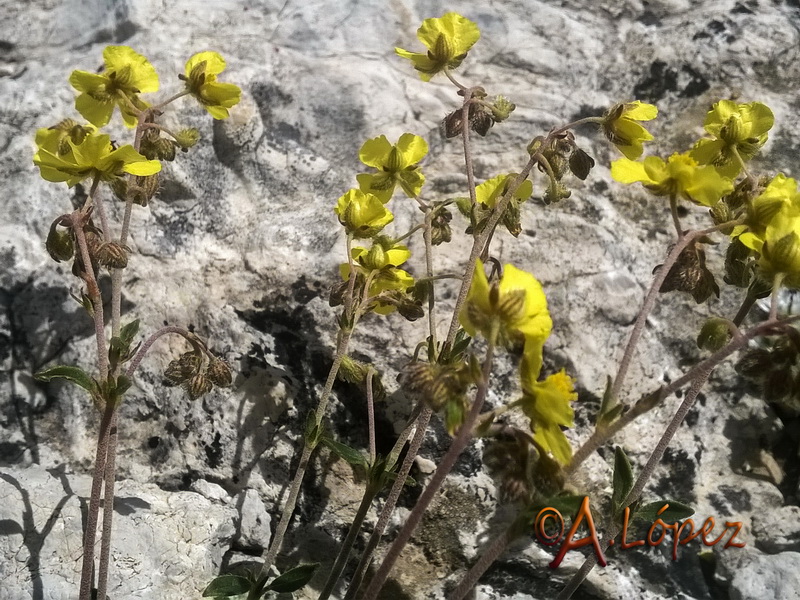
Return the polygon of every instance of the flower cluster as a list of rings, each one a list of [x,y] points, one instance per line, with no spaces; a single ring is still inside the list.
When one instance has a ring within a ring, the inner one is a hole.
[[[418,198],[425,180],[418,165],[428,152],[427,142],[419,136],[406,132],[393,145],[384,135],[366,141],[358,152],[361,162],[375,171],[355,176],[360,187],[350,189],[338,199],[334,211],[350,239],[372,239],[372,247],[355,247],[351,249],[349,262],[340,265],[340,273],[345,283],[355,276],[355,290],[362,299],[363,310],[370,310],[380,314],[387,314],[397,310],[406,318],[413,320],[422,316],[421,304],[411,293],[415,285],[414,277],[399,267],[411,257],[408,248],[380,232],[395,218],[387,206],[398,186],[410,198]],[[337,303],[343,299],[344,288],[338,286],[331,297]],[[447,229],[446,216],[439,224],[439,230]]]

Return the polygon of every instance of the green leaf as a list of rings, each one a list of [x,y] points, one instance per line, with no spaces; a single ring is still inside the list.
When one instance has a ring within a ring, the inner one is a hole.
[[[328,438],[322,438],[322,443],[327,446],[338,456],[353,466],[357,466],[368,467],[367,459],[362,453],[346,445]]]
[[[299,566],[291,569],[275,579],[267,586],[267,590],[283,593],[291,593],[305,586],[311,579],[315,571],[320,563],[312,563]]]
[[[223,575],[214,579],[206,588],[203,592],[202,597],[230,597],[248,593],[251,589],[252,582],[244,577],[236,575]]]
[[[138,332],[140,323],[141,322],[137,319],[123,326],[120,331],[119,337],[125,346],[129,346]]]
[[[634,519],[649,523],[653,522],[658,518],[666,523],[670,523],[688,518],[694,514],[694,510],[690,507],[682,503],[672,500],[661,500],[646,504],[638,508],[634,515]],[[659,515],[658,512],[665,504],[669,505],[667,509]]]
[[[34,378],[41,381],[50,381],[57,378],[66,379],[90,392],[90,393],[95,394],[98,388],[96,383],[93,378],[80,368],[71,366],[59,365],[39,372],[34,375]]]
[[[634,482],[633,473],[631,464],[624,451],[619,445],[615,450],[615,462],[613,478],[612,507],[613,513],[616,515],[625,507],[621,505],[633,486]]]
[[[619,415],[622,411],[623,405],[617,403],[611,392],[613,384],[612,378],[607,375],[606,385],[601,402],[596,421],[597,428],[602,429],[611,424]]]
[[[565,516],[572,516],[576,515],[583,501],[584,497],[583,495],[561,494],[563,495],[552,496],[542,503],[541,508],[548,507],[556,509]]]
[[[116,395],[121,397],[131,386],[132,382],[130,378],[123,374],[118,376],[117,378],[115,391]]]

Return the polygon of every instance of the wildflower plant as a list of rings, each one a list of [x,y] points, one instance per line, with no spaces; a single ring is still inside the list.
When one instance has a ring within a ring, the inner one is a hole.
[[[427,82],[439,75],[450,81],[462,102],[441,121],[444,138],[461,137],[468,188],[462,197],[431,197],[420,163],[429,145],[415,133],[404,133],[394,144],[383,135],[364,142],[358,156],[371,171],[355,176],[359,186],[342,194],[333,210],[344,228],[346,261],[339,268],[342,280],[331,292],[331,305],[342,306],[335,359],[317,408],[309,420],[302,455],[276,531],[255,587],[275,561],[292,515],[306,467],[315,448],[322,443],[353,465],[370,472],[379,464],[391,487],[343,597],[376,599],[399,555],[463,450],[475,436],[486,438],[485,457],[505,500],[518,506],[517,518],[487,546],[484,553],[450,593],[451,600],[463,599],[508,543],[530,528],[532,517],[543,506],[575,507],[590,490],[577,490],[572,479],[582,462],[623,428],[687,384],[690,388],[637,478],[622,448],[615,449],[613,492],[604,540],[614,540],[625,517],[644,519],[664,503],[640,501],[644,486],[714,367],[757,337],[795,335],[789,320],[778,315],[776,298],[780,288],[800,286],[800,214],[796,183],[779,173],[770,180],[755,178],[746,165],[763,145],[774,120],[764,104],[720,101],[710,109],[704,125],[709,136],[667,158],[645,154],[647,144],[655,140],[646,127],[659,114],[655,106],[633,99],[622,99],[600,115],[587,117],[533,137],[527,147],[529,161],[520,169],[502,172],[480,183],[474,176],[472,133],[487,136],[493,126],[513,120],[514,103],[502,95],[491,97],[483,86],[462,84],[454,74],[481,36],[476,24],[458,13],[424,20],[416,35],[427,51],[394,50]],[[623,156],[610,164],[612,177],[623,184],[641,184],[671,214],[676,238],[656,272],[633,327],[616,374],[609,376],[591,436],[574,448],[564,431],[573,427],[577,383],[565,369],[542,375],[545,343],[553,327],[544,288],[534,275],[510,264],[502,266],[492,255],[491,242],[501,227],[515,237],[520,234],[522,210],[541,210],[528,201],[535,192],[545,206],[571,197],[571,178],[587,179],[596,161],[580,146],[573,129],[582,124],[592,124]],[[411,321],[427,316],[427,328],[400,379],[405,394],[415,405],[388,461],[376,456],[372,415],[369,421],[370,448],[366,456],[329,438],[324,424],[334,378],[362,384],[371,416],[378,369],[346,355],[358,322],[370,312]],[[706,265],[705,252],[714,234],[729,238],[724,282],[746,290],[742,306],[735,317],[714,316],[699,332],[698,345],[710,354],[678,380],[634,400],[623,397],[624,383],[647,318],[661,293],[686,291],[700,304],[719,292],[717,278]],[[369,581],[367,572],[434,413],[439,413],[453,441]],[[320,598],[325,599],[338,589],[367,510],[382,490],[375,479],[368,479],[359,511],[330,570]],[[520,394],[488,410],[483,407],[492,383],[495,355],[508,350],[515,358]],[[473,243],[460,274],[436,273],[435,251],[451,240],[458,223],[452,213],[462,214],[461,227]],[[461,281],[445,339],[438,338],[437,281],[451,277]],[[413,202],[421,212],[420,222],[402,235],[391,231],[391,203]],[[772,310],[767,320],[746,330],[740,329],[756,298],[772,296]],[[694,231],[683,228],[680,203],[708,211],[708,227]],[[591,557],[558,598],[569,598],[593,565]],[[404,241],[415,234],[423,237],[425,257],[413,257]],[[661,517],[676,519],[692,515],[692,509],[671,499],[671,509]],[[746,358],[742,370],[753,375],[772,355]],[[528,427],[512,426],[505,414],[516,410]],[[397,464],[397,452],[409,441],[403,464]],[[536,172],[544,176],[543,186],[533,182]],[[422,261],[424,269],[405,266]],[[355,239],[372,242],[354,247]]]
[[[300,565],[273,579],[273,570],[296,507],[305,475],[316,452],[323,447],[351,465],[363,484],[363,498],[327,574],[319,597],[376,600],[398,558],[467,445],[483,437],[485,463],[515,515],[493,538],[449,595],[450,600],[464,599],[509,543],[529,531],[534,516],[543,506],[574,507],[598,490],[580,490],[574,476],[585,460],[632,422],[687,385],[688,389],[637,477],[622,447],[615,448],[614,472],[602,539],[607,549],[629,518],[646,518],[664,502],[643,502],[643,488],[716,365],[741,350],[737,370],[760,386],[767,401],[797,402],[800,362],[794,318],[779,314],[777,298],[781,288],[800,288],[800,195],[796,181],[782,174],[756,175],[748,163],[765,144],[774,122],[771,110],[760,103],[716,102],[703,123],[707,136],[665,158],[649,152],[654,140],[646,125],[658,116],[656,106],[624,97],[600,114],[555,127],[543,134],[530,133],[527,162],[477,182],[473,167],[476,135],[487,136],[495,126],[513,125],[515,104],[500,93],[492,98],[484,86],[463,84],[455,74],[481,36],[477,24],[453,12],[425,20],[416,33],[425,51],[394,50],[425,83],[438,76],[453,86],[457,103],[441,122],[444,138],[461,138],[467,189],[452,198],[436,195],[421,165],[431,147],[420,135],[406,131],[394,143],[382,134],[365,141],[357,154],[365,168],[330,206],[330,219],[344,237],[338,280],[330,292],[330,305],[338,310],[334,357],[314,410],[307,417],[295,469],[263,564],[246,573],[221,575],[209,583],[202,596],[260,598],[297,589],[311,580],[317,565]],[[65,377],[87,389],[103,412],[87,539],[93,539],[101,487],[112,493],[116,409],[144,352],[163,333],[183,334],[193,348],[170,363],[165,376],[195,398],[231,381],[230,371],[195,334],[167,327],[136,348],[137,321],[121,326],[119,311],[121,272],[128,260],[127,233],[131,207],[151,201],[160,164],[197,141],[196,130],[169,131],[156,122],[167,103],[191,94],[214,118],[225,118],[239,99],[238,87],[216,81],[226,65],[216,53],[202,52],[186,62],[184,90],[159,105],[138,97],[157,86],[155,71],[133,50],[112,49],[106,52],[104,72],[74,76],[80,111],[92,124],[65,121],[38,134],[35,161],[46,179],[72,185],[91,180],[91,191],[84,207],[55,219],[46,246],[55,260],[69,261],[88,289],[81,301],[95,320],[98,351],[97,376],[73,367],[55,367],[40,374],[40,378]],[[575,135],[576,126],[590,124],[623,156],[610,163],[610,175],[621,184],[640,186],[673,222],[675,233],[638,312],[616,372],[609,375],[588,436],[573,430],[577,382],[566,369],[546,372],[546,343],[554,327],[546,289],[533,273],[496,260],[491,242],[505,230],[515,239],[521,232],[522,211],[536,212],[572,197],[574,179],[587,180],[596,164]],[[721,239],[727,241],[722,281],[743,296],[736,315],[713,315],[696,335],[705,357],[675,381],[634,399],[624,385],[646,322],[661,293],[689,293],[698,304],[720,293],[719,276],[706,263],[706,251]],[[386,392],[378,367],[352,357],[352,344],[363,322],[402,319],[425,324],[398,381],[409,404],[409,419],[387,456],[378,455],[374,422],[375,404]],[[416,484],[408,475],[433,418],[441,418],[452,441],[371,577],[367,576],[403,487]],[[336,378],[360,386],[368,410],[368,448],[356,449],[335,438],[326,420]],[[436,271],[437,255],[461,230],[472,245],[456,273]],[[485,407],[498,377],[496,356],[507,353],[518,392]],[[136,127],[133,146],[117,146],[96,129],[106,124],[118,107],[125,123]],[[121,237],[113,239],[99,184],[104,183],[125,203]],[[107,341],[96,274],[101,267],[112,271],[112,337]],[[349,581],[342,582],[370,510],[378,502],[380,512]],[[457,281],[458,292],[446,311],[447,334],[440,336],[442,280]],[[393,212],[403,202],[419,210],[416,224],[398,232]],[[770,297],[768,318],[745,329],[744,324],[757,299]],[[569,598],[594,565],[597,555],[591,555],[558,597]],[[681,203],[709,219],[704,229],[685,229]],[[692,514],[692,509],[670,499],[673,520]],[[90,581],[94,542],[86,541],[84,571]],[[424,250],[415,257],[409,249],[413,236],[421,236]],[[757,337],[770,339],[761,348],[748,347]],[[102,561],[98,591],[106,593]],[[81,600],[88,600],[91,587],[82,583]]]
[[[231,369],[200,337],[180,327],[166,326],[141,339],[138,320],[123,319],[122,309],[123,271],[134,258],[128,244],[133,205],[146,206],[157,197],[163,162],[176,159],[176,148],[186,152],[199,141],[200,133],[191,127],[173,132],[159,123],[164,112],[183,96],[193,95],[215,118],[227,118],[229,108],[237,103],[241,92],[236,85],[217,83],[215,77],[224,67],[224,61],[216,52],[203,52],[188,59],[184,85],[176,76],[175,94],[161,101],[141,97],[159,91],[159,77],[153,65],[143,56],[127,46],[107,46],[103,53],[104,67],[100,74],[75,70],[68,80],[78,93],[74,108],[88,123],[70,118],[37,131],[34,161],[43,179],[71,187],[87,184],[89,191],[82,205],[53,219],[46,242],[46,250],[55,261],[71,264],[73,274],[83,287],[77,300],[94,322],[97,362],[94,368],[65,365],[51,366],[36,374],[38,380],[66,379],[87,391],[101,415],[89,506],[84,536],[79,599],[106,598],[109,578],[115,470],[119,407],[134,382],[135,372],[148,350],[164,334],[182,335],[192,349],[170,363],[164,376],[171,384],[184,386],[191,399],[199,398],[213,388],[231,385]],[[118,109],[124,125],[134,130],[131,144],[115,141],[101,129],[109,124]],[[96,531],[100,514],[101,495],[104,508],[99,565],[95,575]],[[112,282],[110,298],[105,298],[98,283],[103,272],[109,272]],[[108,305],[111,311],[109,333],[104,314]]]

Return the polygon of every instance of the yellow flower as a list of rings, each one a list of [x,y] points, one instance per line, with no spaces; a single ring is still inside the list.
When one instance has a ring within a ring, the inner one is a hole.
[[[538,374],[525,370],[523,361],[522,379],[523,391],[522,410],[530,418],[535,442],[544,450],[550,452],[557,461],[565,465],[569,463],[572,454],[570,445],[561,427],[573,427],[574,412],[570,404],[578,398],[574,390],[574,380],[563,370],[549,376],[543,381],[536,381]]]
[[[53,182],[66,182],[70,187],[88,177],[99,177],[105,181],[112,181],[124,173],[140,176],[153,175],[161,170],[161,163],[156,160],[148,160],[128,144],[114,149],[109,136],[105,134],[85,134],[81,142],[76,144],[72,139],[67,139],[68,151],[62,153],[60,148],[54,148],[54,138],[51,130],[41,128],[37,133],[38,150],[32,161],[40,168],[40,174],[45,180]]]
[[[104,70],[99,74],[77,70],[73,71],[69,79],[71,85],[80,92],[75,104],[77,111],[93,125],[101,127],[109,122],[115,106],[119,108],[126,126],[133,127],[137,124],[137,116],[133,108],[141,110],[149,106],[138,97],[139,93],[157,92],[159,85],[159,80],[156,71],[146,58],[127,46],[107,46],[103,52],[104,62]]]
[[[643,152],[643,143],[654,138],[638,121],[648,121],[656,118],[658,111],[656,106],[638,101],[629,103],[616,105],[609,110],[602,122],[602,127],[607,138],[619,149],[626,158],[633,160],[638,159]]]
[[[399,48],[395,48],[395,52],[401,57],[411,60],[416,70],[420,72],[420,78],[424,81],[429,81],[433,75],[447,69],[454,69],[458,67],[466,56],[471,47],[476,43],[480,36],[480,31],[475,23],[456,13],[450,12],[439,18],[426,19],[417,31],[417,37],[428,49],[427,54],[415,53]]]
[[[418,197],[425,180],[417,165],[428,152],[428,145],[422,137],[405,132],[399,139],[396,145],[392,145],[384,135],[366,141],[360,150],[359,157],[362,163],[378,170],[377,174],[358,174],[357,179],[361,190],[376,195],[384,204],[392,197],[396,184],[400,185],[406,195],[413,198]]]
[[[476,198],[478,202],[490,208],[494,208],[498,200],[507,190],[509,184],[513,182],[517,174],[498,175],[497,176],[480,184],[476,188]],[[532,185],[531,181],[526,179],[517,189],[514,193],[513,198],[523,201],[529,198],[532,193]]]
[[[793,208],[800,208],[800,195],[796,179],[786,177],[783,173],[778,173],[770,182],[761,194],[753,200],[752,204],[748,211],[752,218],[748,224],[751,230],[762,232],[769,223],[779,212]]]
[[[351,188],[347,193],[340,197],[334,210],[338,217],[341,224],[345,226],[347,232],[356,238],[367,238],[374,237],[388,224],[393,221],[393,215],[375,195]]]
[[[497,331],[497,343],[508,346],[524,344],[523,352],[531,371],[541,368],[543,346],[552,329],[552,323],[547,307],[547,302],[541,285],[534,276],[509,264],[505,265],[503,275],[498,282],[493,282],[490,286],[482,263],[479,259],[476,264],[474,277],[465,305],[459,316],[461,324],[470,335],[475,336],[478,331],[487,338],[495,327]]]
[[[780,274],[784,276],[784,284],[792,288],[800,288],[800,210],[794,207],[776,214],[767,226],[762,237],[752,232],[743,233],[739,239],[748,247],[760,253],[758,265],[765,277],[769,280]]]
[[[226,119],[229,115],[228,109],[239,103],[241,95],[241,89],[234,84],[217,82],[216,76],[222,72],[226,66],[225,60],[216,52],[207,51],[195,54],[187,62],[185,66],[185,73],[182,79],[186,80],[186,88],[215,119]]]
[[[722,176],[711,166],[701,166],[687,154],[674,153],[666,162],[659,157],[651,156],[640,162],[624,158],[613,161],[611,168],[611,174],[613,178],[622,183],[640,182],[652,193],[657,196],[671,196],[682,197],[696,203],[711,207],[724,195],[733,190],[733,184],[731,180]]]
[[[741,172],[741,165],[736,156],[737,152],[744,162],[753,157],[768,139],[767,133],[775,123],[772,111],[764,104],[757,102],[740,104],[727,100],[719,100],[707,114],[703,128],[716,139],[700,139],[691,152],[691,156],[700,163],[714,165],[722,175],[733,179]]]

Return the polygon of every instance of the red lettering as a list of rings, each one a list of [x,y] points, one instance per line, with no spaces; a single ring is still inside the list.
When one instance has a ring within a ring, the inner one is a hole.
[[[625,507],[624,512],[623,529],[620,544],[621,549],[626,550],[630,548],[641,546],[645,544],[645,540],[637,540],[628,544],[627,539],[627,533],[630,515],[630,507]]]
[[[744,542],[738,543],[740,542],[734,543],[734,540],[742,527],[742,522],[729,522],[725,521],[726,529],[736,527],[727,543],[723,546],[726,548],[733,546],[739,548],[745,547],[746,544]]]
[[[593,519],[591,514],[588,495],[583,500],[581,506],[563,543],[554,559],[549,565],[550,568],[557,568],[562,561],[566,553],[571,550],[580,548],[592,543],[598,562],[601,566],[606,566],[607,564],[598,539]],[[581,523],[585,518],[589,532],[589,536],[576,541],[572,539]]]
[[[702,540],[705,546],[714,546],[721,540],[725,533],[725,531],[722,532],[719,537],[714,540],[710,542],[706,539],[706,535],[712,532],[715,526],[715,522],[713,517],[708,517],[705,522],[701,530]]]

